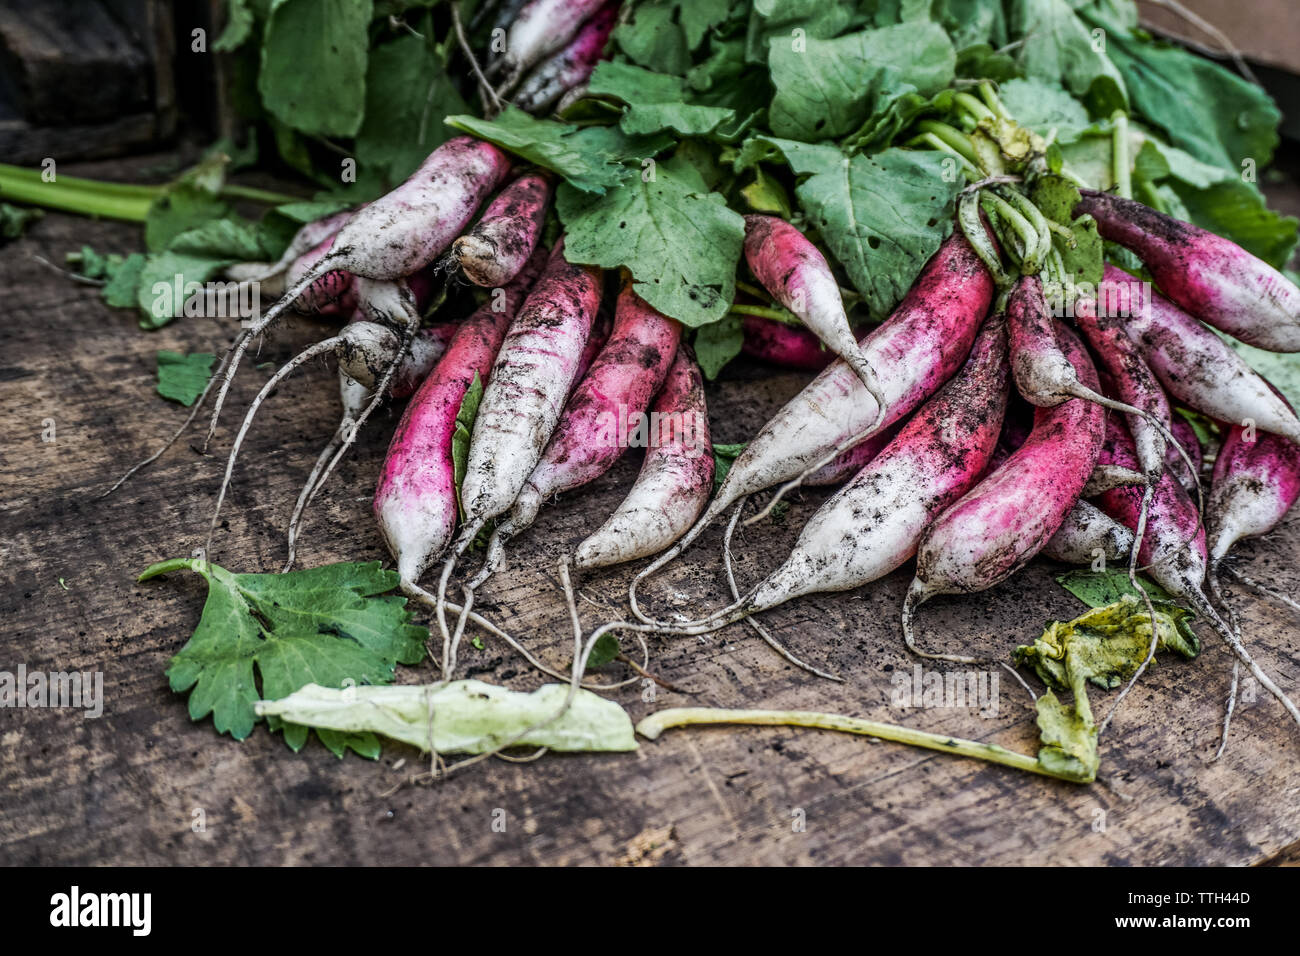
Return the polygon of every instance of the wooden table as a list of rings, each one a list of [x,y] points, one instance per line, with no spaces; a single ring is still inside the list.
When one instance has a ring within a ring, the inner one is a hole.
[[[437,785],[394,787],[420,768],[416,750],[389,742],[379,762],[334,757],[314,740],[297,756],[261,728],[240,744],[188,719],[183,698],[169,691],[162,671],[197,623],[205,588],[192,574],[137,585],[134,574],[157,559],[186,555],[202,541],[236,418],[229,413],[209,458],[183,444],[106,501],[96,497],[128,464],[153,450],[185,413],[154,393],[155,350],[219,351],[231,332],[208,319],[181,320],[154,334],[140,331],[132,314],[105,308],[95,289],[72,283],[32,259],[58,261],[85,242],[102,251],[132,251],[141,240],[134,227],[51,215],[0,253],[0,572],[4,643],[0,670],[102,670],[106,710],[98,720],[67,709],[0,710],[0,863],[364,864],[480,863],[1261,864],[1300,860],[1300,734],[1265,692],[1238,710],[1226,756],[1212,764],[1232,658],[1208,630],[1198,661],[1160,661],[1128,699],[1102,742],[1103,783],[1082,787],[865,738],[797,729],[718,728],[671,731],[631,755],[547,756],[528,765],[492,761]],[[1036,740],[1030,697],[1003,672],[996,717],[969,708],[901,708],[891,703],[892,676],[916,665],[902,647],[897,618],[908,570],[862,590],[801,600],[766,616],[775,634],[801,656],[846,678],[838,685],[791,667],[740,625],[709,638],[654,640],[651,670],[693,694],[632,687],[615,695],[635,719],[661,707],[692,705],[817,709],[894,722],[1033,752]],[[237,571],[277,571],[284,554],[283,530],[302,479],[336,422],[335,376],[318,363],[283,386],[262,413],[239,464],[214,560]],[[587,490],[545,509],[534,529],[515,542],[507,570],[482,595],[485,611],[557,668],[569,660],[566,616],[554,575],[557,560],[611,512],[636,472],[628,459]],[[1059,568],[1038,561],[1005,585],[971,599],[935,601],[920,613],[920,636],[930,646],[1002,655],[1083,607],[1052,581]],[[369,513],[369,493],[398,412],[389,410],[366,432],[310,519],[302,560],[309,565],[388,557]],[[745,441],[807,378],[741,364],[708,392],[717,441]],[[1250,646],[1287,689],[1300,685],[1300,643],[1291,613],[1233,588]],[[653,608],[711,608],[725,599],[716,530],[645,591]],[[783,520],[739,535],[738,573],[748,583],[772,568],[826,492],[804,492]],[[1242,547],[1242,566],[1291,594],[1300,589],[1299,512],[1269,539]],[[525,690],[540,680],[516,655],[489,637],[463,656],[464,673]],[[587,627],[618,615],[630,571],[613,570],[580,581]],[[323,330],[303,319],[276,333],[259,358],[278,365]],[[242,409],[270,372],[245,365],[230,408]],[[136,164],[82,167],[78,174],[126,177]],[[399,671],[403,683],[434,679],[428,664]],[[1104,715],[1115,695],[1093,691],[1094,708]]]

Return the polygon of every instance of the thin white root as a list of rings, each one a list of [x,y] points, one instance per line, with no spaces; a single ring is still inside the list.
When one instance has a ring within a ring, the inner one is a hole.
[[[322,450],[299,495],[289,523],[287,535],[287,558],[281,573],[287,573],[296,561],[296,543],[300,528],[306,509],[314,499],[322,486],[319,478],[344,436],[342,425]]]
[[[923,658],[965,664],[987,664],[993,662],[988,659],[959,655],[939,654],[921,650],[915,643],[913,631],[913,622],[916,609],[924,603],[930,596],[919,582],[914,580],[905,599],[901,617],[902,628],[906,646],[915,654]]]
[[[1237,580],[1247,586],[1295,611],[1300,613],[1300,603],[1289,597],[1252,579],[1236,569],[1224,564],[1224,569]]]
[[[1246,665],[1255,679],[1279,701],[1299,726],[1300,724],[1300,710],[1287,694],[1280,689],[1272,679],[1253,659],[1242,642],[1222,619],[1202,594],[1198,591],[1192,598],[1195,609],[1209,620],[1221,637],[1235,653],[1242,663]]]
[[[313,358],[335,348],[341,339],[337,337],[331,337],[304,349],[287,362],[267,381],[250,406],[228,456],[227,464],[206,538],[205,548],[209,553],[223,503],[229,487],[235,463],[242,444],[258,410],[271,392],[295,369]]]
[[[1235,711],[1240,675],[1240,661],[1234,660],[1229,694],[1226,703],[1219,745],[1210,762],[1216,762],[1225,751],[1228,740],[1231,721]],[[1226,612],[1229,624],[1235,636],[1240,642],[1240,627],[1235,611],[1223,595],[1217,575],[1217,569],[1211,569],[1207,577],[1212,599]]]
[[[1116,699],[1106,716],[1098,727],[1098,738],[1104,733],[1119,707],[1153,659],[1158,647],[1159,635],[1154,607],[1146,590],[1139,585],[1136,577],[1138,554],[1145,531],[1150,504],[1154,496],[1155,487],[1154,483],[1148,483],[1142,500],[1133,542],[1130,551],[1128,570],[1130,586],[1143,598],[1151,626],[1151,639],[1146,656]]]
[[[798,667],[817,676],[836,682],[844,683],[843,677],[823,671],[799,659],[783,645],[754,617],[745,618],[746,623],[774,650],[789,662]],[[737,523],[747,497],[739,501],[727,526],[723,543],[723,551],[724,567],[728,584],[733,599],[738,605],[742,600],[735,578],[730,545]]]
[[[131,478],[134,474],[156,461],[171,448],[197,417],[214,385],[225,369],[238,342],[245,333],[241,334],[226,352],[217,368],[210,377],[203,390],[194,403],[189,413],[182,423],[156,452],[134,465],[119,478],[111,487],[100,495],[101,499],[109,496]]]

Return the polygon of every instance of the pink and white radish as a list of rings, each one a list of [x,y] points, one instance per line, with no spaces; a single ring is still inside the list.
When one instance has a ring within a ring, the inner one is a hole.
[[[238,281],[256,281],[263,285],[263,291],[277,294],[284,289],[283,275],[300,256],[334,236],[355,210],[346,209],[333,214],[305,224],[297,231],[276,262],[249,262],[237,264],[226,269],[225,273],[228,278]],[[278,287],[273,290],[266,287],[272,281]]]
[[[384,538],[396,562],[404,591],[410,593],[429,566],[450,544],[456,525],[458,508],[452,448],[457,416],[476,375],[482,383],[487,379],[510,324],[547,258],[546,250],[538,248],[524,269],[504,289],[501,299],[491,299],[459,325],[442,359],[412,397],[394,434],[376,488],[373,509]]]
[[[503,286],[513,278],[528,260],[539,240],[551,192],[550,180],[542,174],[528,174],[515,179],[491,202],[476,225],[452,244],[451,258],[470,281],[481,287],[492,288]]]
[[[602,7],[604,0],[530,0],[519,12],[511,24],[506,37],[506,48],[501,58],[493,63],[489,70],[490,76],[503,71],[506,75],[497,92],[505,93],[513,89],[527,71],[550,55],[564,48],[579,30],[582,25]]]
[[[510,162],[506,154],[491,144],[459,136],[438,147],[405,182],[381,198],[353,212],[334,237],[328,251],[290,284],[283,298],[236,341],[214,409],[208,437],[213,434],[227,392],[240,361],[252,340],[270,326],[286,309],[298,307],[300,297],[333,271],[378,282],[394,283],[417,272],[438,257],[464,229],[482,201],[508,172]],[[419,318],[412,309],[404,318],[409,339]]]
[[[533,523],[545,499],[589,483],[609,469],[631,443],[638,431],[650,430],[644,413],[661,386],[676,355],[682,326],[651,307],[634,292],[629,277],[618,296],[613,328],[607,341],[568,400],[557,427],[515,501],[507,518],[496,527],[482,569],[469,586],[477,589],[500,565],[504,542]],[[654,424],[672,428],[675,423],[658,421]]]
[[[885,405],[884,392],[876,374],[851,331],[837,282],[824,256],[799,230],[785,221],[773,216],[751,214],[745,216],[744,252],[748,265],[760,283],[776,301],[798,317],[831,351],[848,363],[880,409]]]
[[[599,9],[581,28],[568,45],[537,65],[524,81],[514,97],[514,103],[526,112],[538,114],[552,106],[569,91],[585,83],[594,71],[617,21],[620,3],[612,0]]]
[[[907,646],[920,655],[972,664],[976,659],[964,656],[928,654],[916,648],[911,623],[917,608],[937,594],[974,593],[997,585],[1026,564],[1054,535],[1072,509],[1097,462],[1105,434],[1105,410],[1093,402],[1076,398],[1036,410],[1034,425],[1024,445],[928,526],[917,548],[917,569],[902,610],[902,626]],[[1096,392],[1099,382],[1083,344],[1063,325],[1057,322],[1053,335],[1083,388]]]
[[[562,239],[552,252],[544,272],[510,326],[496,360],[475,420],[461,493],[465,525],[441,574],[436,605],[439,628],[444,640],[443,666],[446,677],[454,672],[457,644],[468,617],[462,611],[454,639],[446,626],[444,609],[447,583],[457,561],[489,521],[507,512],[517,499],[557,425],[576,375],[600,302],[602,275],[598,268],[570,264],[564,259]],[[473,588],[465,587],[464,609],[472,607]]]
[[[721,627],[805,594],[849,590],[883,577],[910,559],[928,523],[980,479],[995,449],[1008,396],[1006,324],[1000,315],[989,319],[976,341],[963,368],[901,428],[895,439],[846,486],[829,499],[806,525],[786,562],[743,597],[703,619],[679,627]]]
[[[1200,485],[1199,477],[1204,463],[1203,449],[1196,431],[1187,419],[1180,414],[1174,414],[1172,418],[1172,433],[1190,458],[1190,465],[1183,461],[1172,446],[1167,450],[1166,463],[1184,489],[1190,493],[1194,492]]]
[[[652,429],[644,463],[629,493],[605,523],[578,546],[573,561],[578,568],[600,568],[652,555],[669,546],[688,530],[705,506],[712,490],[714,465],[702,377],[689,346],[682,342],[650,412],[662,422],[681,423],[681,427]]]
[[[1277,270],[1229,240],[1169,216],[1133,200],[1084,189],[1074,215],[1092,214],[1102,236],[1135,252],[1150,271],[1162,292],[1185,310],[1217,328],[1249,344],[1277,352],[1300,352],[1300,289]]]
[[[1278,435],[1234,425],[1228,430],[1216,459],[1206,511],[1207,545],[1212,573],[1234,545],[1242,539],[1266,534],[1276,528],[1300,495],[1300,444]]]
[[[1124,560],[1130,556],[1135,540],[1133,531],[1111,518],[1094,505],[1080,498],[1075,504],[1060,527],[1044,546],[1040,554],[1050,559],[1071,565],[1096,565],[1099,561],[1103,563]]]
[[[1141,347],[1147,362],[1170,394],[1184,405],[1216,419],[1232,423],[1254,422],[1257,428],[1300,441],[1300,420],[1270,389],[1266,382],[1221,338],[1159,294],[1145,295],[1143,283],[1121,270],[1107,264],[1103,283],[1098,292],[1109,309],[1119,309],[1130,334]]]
[[[680,541],[637,575],[628,592],[634,613],[644,621],[654,620],[642,614],[635,600],[638,583],[676,557],[719,515],[745,496],[817,471],[879,429],[903,418],[930,397],[962,366],[994,292],[991,276],[963,236],[956,232],[945,241],[892,316],[868,335],[861,344],[872,366],[889,374],[882,380],[886,401],[884,420],[872,398],[848,364],[837,360],[779,411],[738,456],[707,510]]]

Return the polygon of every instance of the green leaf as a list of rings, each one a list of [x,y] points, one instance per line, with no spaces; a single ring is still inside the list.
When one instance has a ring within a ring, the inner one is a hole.
[[[606,633],[597,640],[588,658],[586,666],[588,670],[602,666],[618,657],[621,652],[621,647],[616,637],[611,633]]]
[[[944,156],[938,152],[891,148],[875,155],[846,157],[832,145],[809,145],[787,140],[765,140],[783,154],[796,173],[810,176],[795,189],[801,206],[864,299],[873,318],[884,318],[909,290],[925,264],[951,230],[955,197],[965,183],[959,176],[949,176]]]
[[[740,354],[743,344],[743,318],[739,315],[728,313],[721,320],[700,327],[697,331],[694,342],[694,347],[698,363],[707,380],[715,379],[723,367]]]
[[[21,208],[5,203],[0,203],[0,241],[18,238],[30,224],[40,219],[44,216],[43,210],[36,208]]]
[[[880,115],[900,96],[913,91],[931,95],[949,84],[955,76],[956,54],[946,33],[936,23],[920,22],[863,31],[834,39],[773,40],[768,60],[776,93],[770,108],[769,125],[776,136],[812,142],[840,137],[859,127],[871,117]]]
[[[1069,622],[1051,622],[1033,645],[1017,647],[1012,656],[1017,666],[1028,663],[1050,689],[1037,702],[1041,744],[1038,760],[1047,770],[1085,782],[1095,779],[1098,766],[1097,733],[1087,692],[1087,683],[1111,690],[1131,679],[1146,658],[1152,639],[1152,619],[1143,602],[1130,592],[1112,603],[1095,608]],[[1190,625],[1192,613],[1172,603],[1153,600],[1158,650],[1172,650],[1189,659],[1199,654],[1199,642]],[[1073,709],[1067,709],[1052,691],[1070,690],[1074,698]]]
[[[222,219],[231,213],[231,206],[213,192],[190,185],[180,185],[160,195],[151,206],[145,223],[145,236],[146,246],[150,252],[161,252],[180,234],[196,229],[207,223]]]
[[[133,308],[137,303],[136,293],[147,260],[145,254],[133,253],[125,258],[120,265],[110,270],[110,277],[100,292],[106,304],[114,308]]]
[[[443,120],[446,115],[466,112],[467,105],[446,71],[450,40],[436,47],[415,36],[404,35],[371,51],[367,73],[365,117],[356,139],[358,165],[377,168],[386,182],[397,183],[408,177],[431,152],[450,137]]]
[[[490,142],[560,175],[575,189],[603,195],[608,188],[618,185],[628,174],[628,170],[620,164],[620,159],[600,150],[592,150],[590,139],[577,135],[578,127],[549,120],[535,119],[516,107],[510,106],[491,122],[468,115],[447,116],[445,122],[454,128]]]
[[[1052,130],[1056,131],[1055,141],[1061,143],[1074,142],[1091,124],[1087,111],[1082,104],[1058,84],[1040,79],[1013,79],[999,85],[997,94],[1003,105],[1018,123],[1046,138]]]
[[[1128,96],[1124,78],[1106,53],[1109,34],[1095,37],[1075,13],[1068,0],[1011,0],[1008,6],[1011,33],[1022,42],[1015,56],[1021,68],[1028,77],[1059,83],[1086,103],[1092,116],[1109,116],[1115,109],[1128,109]]]
[[[714,462],[714,489],[715,493],[724,481],[734,461],[744,451],[748,443],[738,443],[734,444],[713,444],[712,451]]]
[[[568,752],[618,752],[637,750],[631,721],[620,705],[580,688],[567,709],[556,719],[570,689],[566,684],[547,684],[528,694],[473,680],[460,680],[432,685],[360,686],[340,690],[309,684],[278,699],[261,700],[255,707],[259,715],[275,715],[298,724],[350,733],[375,733],[438,753],[483,754],[521,736],[516,745]]]
[[[483,392],[483,385],[476,371],[456,415],[451,447],[453,462],[453,474],[458,504],[462,519],[466,516],[460,499],[460,491],[466,473],[468,456],[473,427]]]
[[[228,0],[226,25],[222,33],[213,44],[212,49],[220,53],[232,52],[244,44],[251,35],[255,20],[253,12],[247,0]]]
[[[557,192],[557,212],[566,229],[565,256],[571,262],[598,265],[609,269],[624,267],[632,274],[635,292],[657,310],[694,328],[722,318],[733,301],[735,274],[745,236],[743,218],[728,208],[720,195],[705,191],[697,171],[686,163],[670,161],[658,164],[601,197],[583,195],[566,182]]]
[[[708,30],[726,19],[732,0],[645,0],[634,5],[629,3],[630,16],[614,30],[613,39],[623,53],[634,63],[656,72],[681,75],[691,67],[691,52],[700,46]]]
[[[1166,134],[1171,142],[1201,161],[1239,174],[1243,160],[1252,159],[1260,170],[1269,164],[1279,141],[1277,131],[1281,113],[1265,91],[1211,61],[1180,48],[1142,38],[1137,33],[1111,27],[1106,33],[1108,54],[1127,81],[1134,109]],[[1111,25],[1099,18],[1091,21],[1104,27]],[[1084,10],[1081,15],[1087,18],[1090,11]]]
[[[653,72],[625,63],[605,61],[598,64],[589,81],[588,90],[590,95],[612,97],[628,105],[620,121],[620,128],[630,136],[643,136],[670,129],[682,136],[706,136],[735,116],[731,109],[690,104],[684,101],[686,96],[685,81],[679,77]]]
[[[163,397],[188,407],[192,405],[206,386],[216,356],[210,353],[198,353],[187,355],[167,350],[158,350],[157,357],[158,393]]]
[[[1127,596],[1137,597],[1137,592],[1133,589],[1129,579],[1127,569],[1114,568],[1098,572],[1078,570],[1068,572],[1056,578],[1057,583],[1089,607],[1094,608],[1112,605]],[[1155,601],[1173,602],[1173,598],[1168,592],[1140,573],[1136,579],[1144,591]]]
[[[224,268],[236,262],[259,261],[268,258],[268,251],[263,245],[261,232],[256,225],[240,219],[229,218],[211,221],[173,238],[166,251],[149,257],[140,271],[136,300],[142,314],[141,327],[148,329],[159,328],[181,315],[188,296],[185,287],[191,283],[205,283]]]
[[[309,134],[352,137],[360,130],[364,114],[370,23],[374,9],[371,0],[272,0],[263,41],[258,86],[265,108],[286,125]]]
[[[1030,192],[1031,199],[1046,217],[1071,229],[1074,243],[1072,247],[1064,237],[1053,233],[1052,238],[1053,247],[1060,253],[1066,275],[1075,283],[1100,283],[1103,277],[1104,255],[1104,243],[1099,234],[1096,221],[1089,215],[1072,218],[1072,211],[1081,199],[1078,188],[1069,180],[1053,174],[1037,177]]]
[[[203,576],[210,586],[200,622],[184,648],[172,658],[166,673],[173,691],[189,694],[189,714],[195,722],[212,714],[216,730],[244,740],[258,719],[253,706],[260,698],[280,699],[309,684],[337,687],[391,682],[397,663],[414,664],[423,658],[427,629],[412,624],[404,596],[381,596],[398,586],[398,573],[382,569],[378,562],[336,564],[283,574],[235,574],[200,559],[178,559],[154,565],[140,575],[141,581],[175,570],[189,569]]]

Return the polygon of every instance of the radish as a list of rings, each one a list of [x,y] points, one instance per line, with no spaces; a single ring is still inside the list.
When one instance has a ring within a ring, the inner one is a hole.
[[[1186,406],[1221,421],[1235,423],[1254,422],[1257,428],[1300,441],[1300,421],[1289,407],[1272,392],[1266,382],[1222,339],[1159,294],[1145,295],[1141,281],[1108,264],[1099,294],[1110,308],[1125,316],[1128,332],[1142,348],[1148,364],[1171,395]]]
[[[806,594],[849,590],[881,578],[910,559],[928,523],[980,479],[995,449],[1008,396],[1006,327],[1001,315],[990,319],[977,339],[963,368],[901,428],[896,438],[848,484],[829,499],[808,522],[785,563],[733,604],[685,627],[721,627]]]
[[[352,284],[352,275],[338,269],[317,274],[295,299],[292,307],[297,311],[322,315],[348,315],[356,306],[356,299]],[[285,286],[289,287],[299,283],[316,269],[330,253],[335,237],[329,236],[290,263],[285,272]]]
[[[506,37],[506,49],[502,57],[490,66],[489,76],[504,71],[506,75],[497,92],[504,93],[514,88],[524,73],[547,57],[565,47],[584,23],[600,9],[605,0],[530,0],[519,12],[513,21]]]
[[[1251,657],[1238,636],[1222,619],[1206,599],[1203,590],[1208,560],[1205,531],[1194,503],[1173,477],[1167,473],[1162,479],[1151,502],[1147,533],[1142,540],[1139,556],[1152,578],[1173,596],[1185,602],[1209,622],[1260,683],[1276,697],[1300,725],[1300,710]],[[1119,488],[1106,493],[1099,502],[1105,512],[1130,528],[1135,528],[1141,505],[1141,493],[1131,489]],[[1109,425],[1102,459],[1131,468],[1137,461],[1131,437],[1117,419]]]
[[[912,622],[916,609],[936,594],[978,592],[998,584],[1025,565],[1058,530],[1073,507],[1098,460],[1105,433],[1105,411],[1094,402],[1072,398],[1058,405],[1038,408],[1030,435],[1017,451],[928,527],[918,546],[916,574],[905,599],[901,624],[908,647],[921,656],[972,664],[978,659],[953,655],[935,655],[920,651],[913,640]],[[1053,335],[1083,388],[1096,393],[1099,381],[1083,344],[1063,325],[1057,322]]]
[[[494,531],[482,570],[469,585],[476,589],[501,565],[503,542],[532,524],[544,499],[587,484],[608,470],[639,434],[683,427],[679,420],[646,419],[643,414],[658,391],[676,354],[681,334],[681,324],[660,314],[635,294],[628,276],[619,295],[613,328],[606,343],[567,402],[562,418],[514,503],[509,515]]]
[[[963,364],[993,295],[993,280],[964,237],[955,232],[944,242],[892,316],[863,339],[864,350],[873,367],[889,372],[882,382],[886,390],[886,413],[881,423],[878,408],[854,372],[841,360],[832,364],[775,415],[736,459],[709,507],[683,539],[639,573],[628,589],[632,610],[642,620],[653,621],[640,613],[635,594],[638,583],[680,554],[714,518],[747,495],[818,470],[877,430],[903,418],[933,394]]]
[[[835,355],[824,347],[819,339],[809,331],[768,318],[746,315],[742,322],[743,339],[742,353],[768,363],[788,368],[816,371],[822,370],[834,360]]]
[[[1041,555],[1066,564],[1091,565],[1100,558],[1104,561],[1117,561],[1127,558],[1132,551],[1135,539],[1133,531],[1111,518],[1094,505],[1081,499],[1075,504],[1060,527],[1044,546]]]
[[[537,114],[549,108],[567,92],[583,84],[588,80],[602,56],[606,44],[616,24],[620,3],[608,2],[587,21],[568,45],[538,65],[523,82],[514,98],[514,103],[527,112]]]
[[[382,535],[394,557],[404,590],[408,592],[451,541],[457,518],[457,496],[452,455],[452,443],[457,415],[475,377],[486,380],[511,322],[548,255],[539,247],[523,270],[503,290],[501,300],[489,300],[458,327],[441,361],[412,397],[393,436],[376,489],[373,507]]]
[[[207,439],[213,436],[224,399],[242,357],[252,339],[264,331],[285,309],[297,307],[301,296],[332,271],[383,282],[393,282],[415,273],[441,255],[469,221],[483,199],[505,175],[511,163],[505,153],[491,144],[459,136],[438,147],[405,182],[381,198],[355,211],[334,237],[329,251],[293,282],[279,302],[236,340],[213,411]],[[403,316],[409,335],[419,317],[412,312]]]
[[[573,560],[577,568],[599,568],[656,554],[684,534],[704,508],[711,493],[714,467],[702,377],[689,346],[682,342],[651,410],[663,421],[694,423],[693,428],[651,430],[649,446],[641,470],[625,499],[603,525],[579,545]]]
[[[1182,415],[1173,415],[1172,420],[1172,431],[1179,444],[1184,448],[1191,461],[1190,468],[1179,456],[1172,446],[1167,450],[1166,465],[1174,471],[1176,478],[1186,491],[1190,493],[1199,487],[1199,477],[1204,461],[1203,451],[1195,429]]]
[[[470,232],[456,239],[452,246],[451,258],[472,283],[482,287],[495,288],[507,284],[527,262],[538,242],[544,221],[551,190],[549,179],[541,174],[529,174],[517,178],[496,197]]]
[[[1228,431],[1216,459],[1206,513],[1208,552],[1212,574],[1231,548],[1241,539],[1266,534],[1277,526],[1300,495],[1300,444],[1274,434],[1250,431],[1235,424]]]
[[[849,364],[881,410],[887,404],[876,373],[852,334],[837,283],[824,256],[798,229],[781,219],[771,216],[751,214],[745,216],[744,254],[749,267],[763,287],[782,305],[796,316],[834,353]]]
[[[373,398],[373,389],[355,380],[340,367],[338,375],[340,399],[343,410],[339,426],[319,456],[300,493],[290,519],[287,540],[288,557],[281,573],[286,572],[294,565],[298,530],[306,509],[323,487],[322,475],[341,443],[345,441],[356,420]],[[389,388],[389,396],[399,399],[411,395],[432,371],[446,351],[458,326],[454,323],[442,323],[422,329],[413,342],[411,348],[403,358]],[[391,362],[396,358],[400,343],[397,337],[382,326],[373,327],[387,335],[386,345],[391,349],[386,354],[386,361]]]
[[[439,628],[444,640],[443,668],[445,677],[454,673],[457,644],[467,619],[464,611],[459,618],[454,639],[446,627],[444,609],[447,582],[460,555],[470,546],[488,521],[505,513],[518,497],[556,427],[573,382],[600,303],[602,273],[596,267],[569,264],[564,258],[562,238],[551,254],[545,270],[512,323],[499,352],[475,420],[460,498],[465,516],[463,530],[442,570],[436,605]],[[464,609],[472,608],[473,588],[465,587]]]
[[[1084,189],[1074,215],[1086,213],[1096,218],[1101,236],[1134,251],[1148,268],[1162,292],[1182,308],[1215,327],[1247,343],[1279,353],[1300,351],[1300,290],[1279,271],[1225,238],[1171,217],[1135,201]]]

